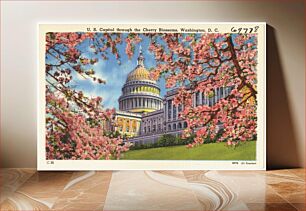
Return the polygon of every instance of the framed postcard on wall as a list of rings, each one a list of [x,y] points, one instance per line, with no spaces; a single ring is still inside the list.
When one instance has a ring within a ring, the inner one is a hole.
[[[265,60],[265,42],[266,24],[257,22],[243,23],[153,23],[131,24],[39,24],[38,141],[38,170],[146,170],[205,169],[264,170],[266,165],[265,80],[266,71]]]

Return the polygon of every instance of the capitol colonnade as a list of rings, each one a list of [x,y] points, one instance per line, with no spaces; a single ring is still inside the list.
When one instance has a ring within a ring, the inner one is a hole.
[[[173,100],[176,94],[177,94],[177,90],[170,90],[172,91],[168,91],[164,99],[164,114],[165,122],[166,128],[165,126],[165,131],[169,132],[174,131],[179,131],[187,127],[187,124],[179,118],[179,113],[184,109],[184,105],[175,105],[173,104]],[[195,106],[205,105],[212,106],[217,103],[220,99],[227,97],[230,93],[232,91],[233,87],[221,87],[219,88],[215,88],[211,93],[197,92],[192,95],[192,105]]]
[[[162,108],[162,103],[160,100],[153,97],[152,98],[147,96],[142,97],[140,96],[136,97],[132,96],[127,96],[129,97],[122,98],[119,104],[119,109],[123,111],[128,111],[134,109],[147,109],[158,110]]]
[[[129,137],[137,136],[139,134],[139,130],[141,122],[141,115],[137,114],[132,114],[127,112],[121,111],[117,111],[116,114],[115,118],[116,122],[116,131],[120,132],[120,133],[124,134]]]
[[[202,92],[198,92],[193,95],[193,104],[194,106],[205,105],[211,106],[218,102],[220,99],[224,98],[229,95],[233,88],[234,87],[218,87],[213,90],[212,94]]]

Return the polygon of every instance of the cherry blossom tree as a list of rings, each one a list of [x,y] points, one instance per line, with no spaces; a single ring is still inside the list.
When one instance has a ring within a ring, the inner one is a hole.
[[[255,34],[226,34],[211,33],[207,34],[169,34],[149,35],[152,40],[150,49],[154,54],[157,62],[157,66],[151,74],[153,78],[166,77],[166,88],[178,87],[178,93],[174,100],[174,105],[182,104],[184,109],[179,116],[187,122],[187,128],[184,130],[183,137],[187,137],[194,132],[197,136],[189,147],[204,143],[206,140],[216,138],[219,132],[218,123],[222,123],[224,128],[222,134],[217,141],[227,141],[228,146],[243,141],[250,140],[256,136],[257,121],[256,112],[257,104],[256,99],[257,89],[256,85],[257,81],[256,75],[257,55],[257,38]],[[215,95],[215,88],[221,88],[224,87],[234,87],[229,95],[210,106],[206,105],[192,106],[192,97],[196,92],[201,92],[210,97]],[[162,38],[163,42],[157,42]]]
[[[115,158],[119,159],[121,153],[129,149],[129,143],[124,143],[120,137],[116,137],[109,130],[108,124],[115,124],[113,119],[114,109],[103,109],[102,104],[102,98],[99,96],[92,98],[87,97],[82,91],[76,91],[71,84],[76,76],[87,80],[91,80],[99,85],[104,85],[106,81],[96,76],[95,72],[91,67],[100,59],[107,60],[109,51],[120,62],[120,56],[118,52],[117,45],[123,42],[121,34],[81,33],[46,33],[46,66],[45,70],[46,76],[46,159],[110,159]],[[137,35],[131,35],[126,38],[127,46],[127,54],[133,54],[134,45],[140,41]],[[90,49],[97,57],[87,58],[80,46],[83,42],[87,42]]]

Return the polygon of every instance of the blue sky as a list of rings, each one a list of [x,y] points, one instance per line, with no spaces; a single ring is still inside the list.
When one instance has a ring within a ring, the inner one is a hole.
[[[104,80],[106,80],[106,84],[100,84],[96,83],[89,79],[85,80],[80,76],[75,73],[73,75],[73,83],[70,85],[74,85],[76,90],[80,90],[84,92],[87,96],[91,97],[100,96],[103,98],[103,106],[106,108],[114,108],[118,109],[118,99],[121,94],[121,89],[125,82],[128,74],[135,68],[137,64],[137,60],[139,53],[139,48],[141,44],[143,53],[145,59],[144,64],[147,69],[156,67],[156,63],[154,59],[154,55],[148,51],[149,41],[148,37],[143,37],[142,42],[137,45],[135,49],[135,53],[132,59],[129,60],[125,53],[126,45],[124,41],[118,48],[121,58],[121,65],[119,65],[114,55],[112,55],[109,51],[108,56],[109,60],[103,60],[93,53],[92,49],[89,48],[89,42],[85,41],[78,47],[81,51],[83,56],[89,58],[99,58],[99,60],[96,64],[92,65],[88,65],[88,69],[94,69],[96,76]],[[166,92],[164,79],[160,79],[158,83],[161,89],[161,96],[163,96]],[[126,34],[123,35],[125,38]]]

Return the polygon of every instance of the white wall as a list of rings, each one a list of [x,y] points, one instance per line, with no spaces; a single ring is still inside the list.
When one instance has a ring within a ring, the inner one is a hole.
[[[37,22],[74,22],[79,23],[102,22],[128,22],[163,21],[241,21],[264,21],[271,25],[268,36],[268,85],[268,141],[268,163],[270,167],[281,167],[300,166],[304,165],[305,146],[304,142],[305,114],[305,76],[304,69],[305,65],[304,16],[304,6],[302,2],[292,1],[268,2],[260,1],[225,1],[198,1],[142,2],[138,1],[132,2],[78,1],[74,2],[70,1],[65,2],[57,1],[1,1],[1,8],[1,156],[1,160],[4,167],[36,167],[36,99],[37,67]]]

